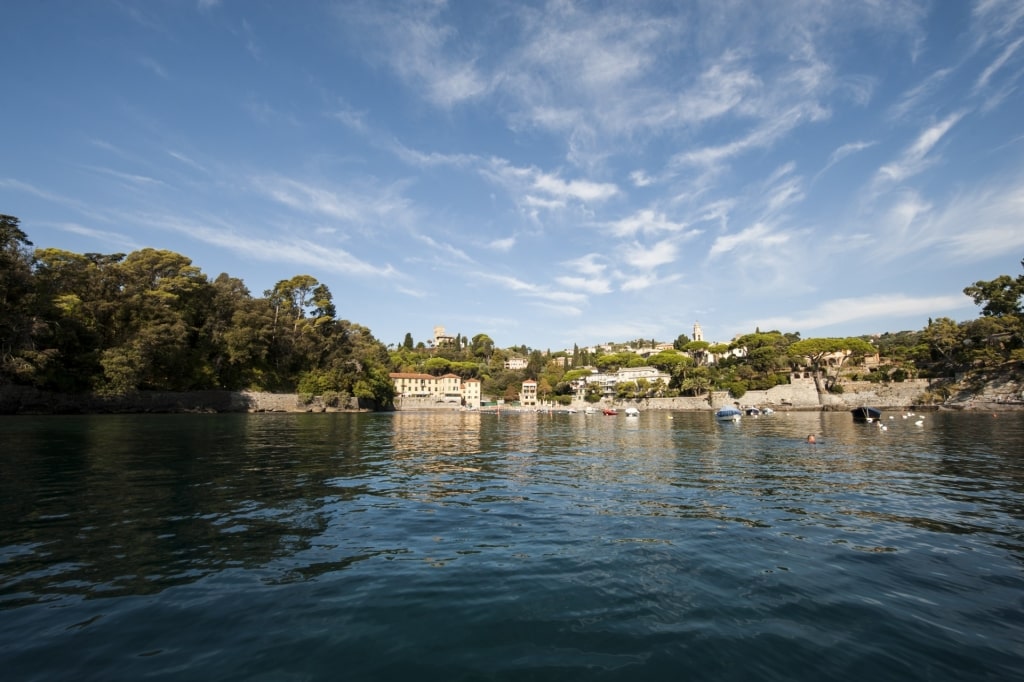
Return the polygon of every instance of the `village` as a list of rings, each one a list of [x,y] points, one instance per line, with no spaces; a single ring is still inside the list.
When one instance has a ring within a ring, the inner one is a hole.
[[[572,397],[568,404],[538,396],[538,381],[528,378],[521,382],[516,400],[482,394],[482,382],[477,378],[464,379],[451,372],[439,376],[418,372],[393,372],[389,374],[395,388],[395,408],[401,410],[426,409],[581,411],[595,403],[606,406],[628,403],[650,410],[708,410],[739,403],[728,391],[712,390],[701,396],[663,396],[673,375],[653,366],[630,366],[607,372],[588,365],[589,373],[571,381]],[[819,393],[813,371],[807,368],[790,371],[788,383],[763,390],[746,391],[742,398],[742,405],[768,407],[775,409],[838,409],[865,404],[896,407],[915,404],[932,383],[926,379],[909,380],[894,384],[860,381],[847,382],[847,390],[837,395]],[[670,342],[640,347],[618,345],[615,349],[645,358],[664,352],[678,352]],[[654,394],[640,399],[623,400],[616,397],[621,384],[650,387]],[[742,357],[747,350],[742,347],[733,347],[721,354],[704,353],[698,360],[713,365],[728,355]],[[878,352],[860,357],[856,366],[866,374],[881,364]],[[851,351],[838,351],[824,356],[824,364],[831,367],[840,366],[850,358]],[[443,347],[453,342],[442,325],[434,328],[433,347]],[[524,370],[527,366],[527,358],[517,356],[506,359],[503,364],[506,370]],[[693,324],[691,339],[698,342],[705,341],[700,322]],[[593,354],[610,348],[601,346],[585,349]],[[721,349],[728,344],[710,344]],[[572,360],[567,357],[558,357],[561,362]]]

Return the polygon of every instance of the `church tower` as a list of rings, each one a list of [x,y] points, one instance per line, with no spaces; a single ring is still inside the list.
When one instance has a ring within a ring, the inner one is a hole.
[[[695,322],[693,328],[693,341],[703,341],[703,334],[702,329],[699,322]]]

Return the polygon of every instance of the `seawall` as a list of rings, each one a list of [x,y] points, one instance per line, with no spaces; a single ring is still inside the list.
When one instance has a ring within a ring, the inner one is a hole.
[[[119,396],[105,396],[93,394],[74,394],[52,393],[25,386],[0,386],[0,414],[54,414],[157,413],[306,412],[342,412],[371,411],[376,408],[372,402],[351,398],[335,406],[328,406],[317,396],[306,402],[297,394],[289,394],[242,391],[206,391],[184,392],[141,391]]]

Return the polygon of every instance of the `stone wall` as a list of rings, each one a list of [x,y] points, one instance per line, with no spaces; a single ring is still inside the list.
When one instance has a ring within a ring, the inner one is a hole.
[[[930,386],[930,382],[926,380],[913,380],[900,383],[879,384],[868,382],[847,382],[843,384],[844,393],[819,396],[812,380],[801,380],[787,385],[776,386],[768,390],[747,391],[739,401],[725,391],[712,391],[710,403],[706,397],[655,398],[638,401],[623,401],[615,403],[618,408],[633,404],[641,409],[660,410],[715,410],[721,407],[735,404],[772,407],[776,409],[827,409],[832,410],[849,409],[865,405],[876,407],[908,407],[914,405]]]
[[[317,412],[368,411],[374,409],[374,405],[352,398],[338,407],[327,407],[318,397],[308,403],[303,402],[297,394],[284,394],[253,392],[215,391],[175,392],[136,392],[122,396],[102,396],[90,394],[64,394],[47,392],[28,387],[6,385],[0,387],[0,414],[84,414],[107,413],[256,412]]]
[[[404,397],[400,396],[395,398],[395,410],[457,410],[461,409],[461,401],[440,401],[432,396],[424,397]]]

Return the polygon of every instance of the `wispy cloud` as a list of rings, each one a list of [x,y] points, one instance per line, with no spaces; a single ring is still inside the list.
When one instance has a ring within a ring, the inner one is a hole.
[[[484,272],[476,272],[473,277],[487,280],[495,283],[512,292],[551,303],[568,304],[575,304],[586,303],[587,297],[583,293],[558,290],[532,283],[510,276]]]
[[[324,215],[354,225],[376,224],[384,219],[406,221],[411,210],[410,202],[396,191],[397,187],[383,188],[370,186],[350,187],[344,192],[323,187],[286,177],[269,175],[251,178],[250,182],[253,189],[272,200],[302,212]]]
[[[450,244],[440,242],[429,236],[424,234],[415,234],[414,237],[418,240],[426,244],[433,249],[439,251],[466,263],[474,263],[473,259],[460,249]]]
[[[901,120],[905,118],[911,113],[923,106],[925,101],[939,91],[950,75],[954,73],[954,68],[943,68],[932,73],[920,83],[903,94],[889,110],[890,118]]]
[[[678,246],[670,239],[666,239],[649,246],[644,246],[636,243],[626,246],[623,250],[622,256],[624,261],[635,268],[644,269],[653,269],[659,266],[674,262],[678,254]]]
[[[1024,42],[1024,38],[1021,38],[1006,46],[1003,50],[991,64],[984,70],[975,83],[974,90],[976,92],[986,87],[995,73],[1000,70],[1021,46]]]
[[[603,262],[604,256],[594,253],[590,253],[578,258],[561,262],[563,266],[567,267],[587,276],[598,276],[605,272],[607,268],[607,264]]]
[[[114,178],[126,184],[137,186],[143,186],[164,185],[165,183],[161,180],[147,176],[123,172],[108,168],[99,166],[82,166],[87,170]]]
[[[856,141],[858,142],[847,143],[842,145],[833,151],[824,167],[819,171],[815,177],[817,179],[834,166],[844,159],[871,147],[877,143],[873,141]]]
[[[461,34],[444,20],[445,3],[428,1],[402,4],[393,8],[378,3],[348,4],[337,8],[339,20],[367,53],[387,65],[408,85],[420,91],[435,106],[446,109],[487,94],[493,84],[476,66],[476,56],[467,40],[457,41]]]
[[[620,289],[625,292],[638,291],[671,283],[680,279],[682,277],[678,273],[669,275],[665,277],[660,277],[651,273],[645,273],[628,276],[624,276]]]
[[[655,234],[663,232],[682,233],[687,237],[692,237],[700,234],[701,230],[687,230],[689,223],[672,221],[664,213],[651,209],[642,209],[629,216],[606,224],[607,231],[616,236],[625,237],[630,237],[640,233]]]
[[[922,132],[914,142],[894,161],[880,168],[876,174],[875,183],[880,186],[896,184],[924,170],[934,159],[929,157],[930,152],[953,127],[965,116],[965,111],[956,112],[937,122]]]
[[[139,64],[165,81],[169,79],[168,74],[161,64],[151,57],[139,57]]]
[[[496,251],[505,253],[511,251],[516,243],[516,237],[509,237],[507,238],[495,239],[487,244],[487,248]]]
[[[198,241],[215,246],[243,258],[254,258],[262,261],[298,264],[345,276],[401,277],[400,273],[390,265],[374,265],[353,255],[346,250],[330,246],[295,235],[282,239],[262,235],[251,235],[237,226],[218,219],[186,218],[167,214],[141,212],[124,216],[133,223],[180,233]]]
[[[184,154],[173,150],[167,150],[167,154],[171,157],[184,164],[193,168],[193,169],[208,173],[208,169],[198,162]]]
[[[776,246],[788,242],[791,236],[783,232],[777,232],[764,223],[757,223],[738,233],[719,236],[710,247],[709,258],[713,259],[730,252],[749,247],[755,247],[759,249],[769,246]]]
[[[534,167],[517,167],[502,159],[491,159],[486,167],[480,169],[481,175],[504,188],[518,204],[531,208],[554,210],[563,208],[571,203],[584,204],[604,202],[617,195],[620,191],[616,184],[582,179],[563,179],[558,173],[546,172]]]
[[[612,290],[610,281],[606,278],[598,277],[564,276],[559,276],[554,279],[557,284],[565,288],[597,295],[610,293]]]
[[[79,211],[86,214],[92,213],[87,204],[77,199],[36,187],[35,185],[11,178],[0,178],[0,188],[5,188],[25,193],[56,204],[65,206]]]
[[[895,317],[919,316],[923,318],[970,307],[970,299],[963,295],[953,295],[926,297],[911,297],[903,295],[877,295],[871,297],[843,298],[827,301],[814,308],[789,316],[776,316],[751,319],[744,324],[746,328],[760,328],[804,331],[865,320]]]
[[[143,247],[136,240],[129,236],[119,232],[100,230],[82,225],[77,223],[56,223],[54,226],[63,231],[82,236],[104,243],[110,244],[126,251],[134,251]]]

